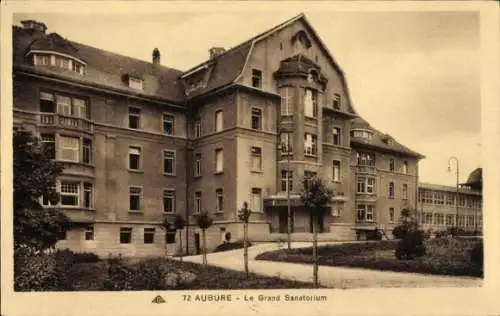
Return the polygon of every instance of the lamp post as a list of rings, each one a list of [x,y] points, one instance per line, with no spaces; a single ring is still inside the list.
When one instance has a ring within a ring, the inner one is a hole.
[[[291,129],[282,128],[280,131],[280,148],[283,154],[283,147],[287,146],[286,147],[287,160],[286,183],[287,205],[287,248],[291,250],[291,232],[292,228],[291,221],[292,215],[291,208],[290,185],[291,158],[290,145],[290,139]],[[287,135],[287,141],[286,145],[281,142],[281,135]]]
[[[451,161],[454,160],[456,164],[456,195],[455,208],[456,214],[455,221],[454,230],[452,235],[455,237],[458,231],[458,213],[459,193],[459,161],[457,157],[453,156],[448,159],[448,172],[451,172]]]

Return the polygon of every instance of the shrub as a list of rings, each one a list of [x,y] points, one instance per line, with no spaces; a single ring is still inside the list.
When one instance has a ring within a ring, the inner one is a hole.
[[[240,249],[244,248],[244,241],[241,240],[239,241],[223,243],[217,246],[213,251],[214,252],[220,252],[233,250]],[[249,241],[248,243],[248,247],[252,246],[252,245]]]
[[[403,259],[408,259],[410,260],[416,257],[422,257],[425,253],[425,246],[423,242],[424,238],[423,232],[419,230],[407,232],[402,240],[399,241],[396,248],[395,253],[396,258],[400,260]]]
[[[231,240],[231,232],[226,232],[225,235],[225,240],[226,242],[230,242]]]
[[[481,242],[479,242],[469,251],[470,261],[473,264],[482,268],[484,260],[483,247],[483,243]]]
[[[392,232],[394,238],[399,239],[403,239],[405,235],[408,230],[408,229],[407,225],[402,225],[395,226]]]
[[[18,250],[16,249],[14,256],[14,287],[15,291],[44,291],[57,290],[58,281],[58,277],[56,269],[56,261],[54,257],[47,254],[41,253],[35,254],[24,249]]]

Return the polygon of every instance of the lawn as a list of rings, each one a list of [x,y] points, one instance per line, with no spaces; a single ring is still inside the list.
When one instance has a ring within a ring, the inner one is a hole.
[[[139,260],[129,260],[116,258],[105,260],[89,260],[85,262],[76,262],[72,259],[58,257],[54,260],[53,256],[45,255],[37,258],[31,257],[19,259],[15,271],[16,291],[108,291],[173,290],[234,289],[276,289],[313,288],[312,284],[308,283],[252,274],[247,279],[244,272],[230,270],[209,265],[205,266],[199,264],[166,258],[155,258]]]
[[[462,238],[455,239],[449,238],[437,238],[424,241],[427,249],[425,256],[412,260],[399,260],[394,257],[397,241],[393,240],[319,246],[319,265],[352,267],[403,272],[409,272],[439,275],[464,276],[483,277],[483,266],[472,263],[469,254],[470,250],[478,243],[482,243],[482,239]],[[263,253],[257,256],[256,260],[282,261],[286,262],[311,264],[313,261],[312,248],[285,249]]]

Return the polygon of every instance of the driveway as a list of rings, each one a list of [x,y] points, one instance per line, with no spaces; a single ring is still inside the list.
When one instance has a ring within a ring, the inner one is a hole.
[[[458,277],[427,275],[412,273],[393,272],[354,268],[340,267],[319,266],[319,280],[320,284],[327,287],[347,289],[355,288],[400,287],[476,287],[482,285],[484,280],[470,277]],[[302,281],[308,282],[312,282],[312,265],[302,264],[255,260],[255,257],[259,254],[266,251],[279,249],[276,243],[264,243],[249,247],[249,271],[260,275],[275,276],[286,279]],[[207,255],[208,264],[233,270],[244,271],[243,258],[243,249],[217,253],[211,253]],[[197,263],[202,263],[202,259],[201,255],[184,257],[184,260]],[[312,243],[298,242],[292,242],[292,248],[310,247]],[[318,243],[320,244],[337,244],[333,242]]]

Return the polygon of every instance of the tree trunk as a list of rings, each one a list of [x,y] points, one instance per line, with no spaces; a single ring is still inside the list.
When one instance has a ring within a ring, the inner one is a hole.
[[[202,259],[203,257],[203,264],[205,265],[207,264],[207,260],[206,243],[206,232],[204,228],[202,231],[203,247],[203,251],[202,249],[203,254]]]
[[[168,254],[168,250],[167,245],[168,245],[167,240],[167,232],[165,232],[164,240],[165,246],[164,245],[165,249],[165,255],[167,258]]]
[[[317,218],[318,220],[317,214],[314,214],[313,217],[313,276],[314,288],[318,288],[318,258],[317,239],[318,239],[317,232]]]
[[[244,265],[246,276],[247,279],[249,277],[248,258],[248,224],[246,223],[244,223]]]
[[[182,237],[182,230],[179,230],[179,234],[180,248],[180,261],[183,261],[183,252]]]

